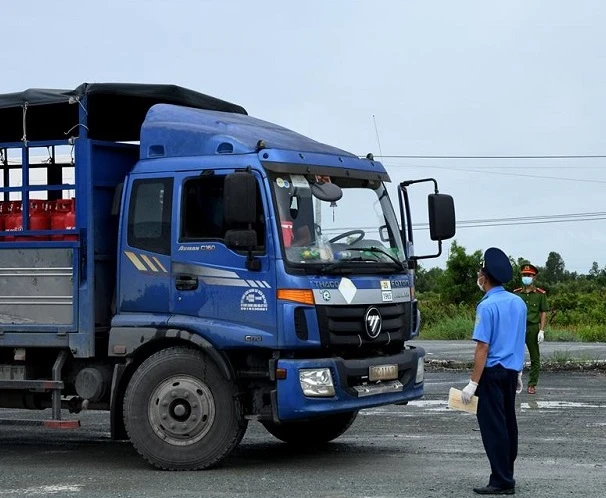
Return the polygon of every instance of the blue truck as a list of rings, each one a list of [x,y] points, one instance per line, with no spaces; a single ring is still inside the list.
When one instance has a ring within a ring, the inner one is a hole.
[[[405,403],[423,396],[424,351],[407,342],[419,334],[420,317],[414,291],[414,272],[418,258],[437,256],[455,232],[454,204],[431,177],[397,184],[399,209],[394,209],[387,191],[388,172],[371,154],[362,158],[248,115],[243,107],[174,85],[96,83],[81,85],[74,90],[32,89],[0,96],[0,165],[2,169],[0,245],[0,408],[43,410],[41,418],[4,419],[0,422],[72,429],[80,424],[71,414],[86,410],[109,410],[113,439],[128,439],[153,467],[175,470],[206,469],[219,463],[239,444],[250,421],[259,421],[272,435],[287,443],[310,445],[331,441],[346,431],[362,408]],[[416,182],[431,182],[435,188],[428,198],[429,232],[438,248],[437,254],[416,257],[408,189]],[[68,199],[73,209],[61,210]]]

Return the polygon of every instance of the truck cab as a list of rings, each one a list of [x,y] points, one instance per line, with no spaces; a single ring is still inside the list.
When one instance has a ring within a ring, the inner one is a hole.
[[[259,421],[276,437],[288,443],[307,444],[330,441],[346,431],[362,408],[404,403],[422,397],[424,351],[407,342],[419,334],[420,316],[414,292],[414,256],[408,188],[415,180],[398,185],[399,214],[393,207],[386,185],[390,179],[383,165],[370,156],[362,158],[273,124],[249,116],[238,106],[188,91],[154,87],[151,98],[126,87],[85,87],[68,96],[78,103],[79,134],[71,139],[75,147],[76,241],[37,241],[46,231],[32,230],[28,212],[22,214],[23,240],[1,243],[0,254],[9,257],[24,249],[33,258],[56,258],[59,250],[70,267],[73,320],[64,319],[62,341],[39,338],[40,331],[58,332],[59,326],[41,317],[22,325],[4,324],[0,340],[4,376],[0,392],[33,391],[31,382],[56,381],[56,386],[36,398],[40,407],[53,406],[53,419],[61,420],[61,407],[68,395],[73,409],[110,409],[114,438],[128,437],[142,456],[156,467],[167,469],[197,469],[215,466],[238,445],[250,420]],[[429,196],[430,233],[438,243],[454,235],[454,209],[451,197],[438,192],[436,180],[424,179],[435,184],[435,192]],[[132,104],[123,124],[139,125],[137,141],[116,135],[94,112],[106,113],[123,101]],[[28,183],[29,149],[34,145],[57,145],[45,140],[6,144],[23,151],[21,196],[26,200],[41,189]],[[51,375],[28,366],[29,358],[44,359]],[[64,183],[48,183],[44,196],[66,189]],[[101,111],[100,97],[108,99]]]

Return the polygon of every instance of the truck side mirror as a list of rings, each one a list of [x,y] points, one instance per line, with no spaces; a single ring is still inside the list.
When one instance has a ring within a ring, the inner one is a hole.
[[[445,194],[437,194],[428,194],[428,204],[429,220],[430,236],[431,240],[436,241],[446,240],[452,238],[456,232],[456,227],[454,206],[454,202],[452,196]]]
[[[226,175],[224,182],[224,219],[227,224],[251,224],[256,221],[257,191],[256,181],[254,175],[248,172],[237,172]]]

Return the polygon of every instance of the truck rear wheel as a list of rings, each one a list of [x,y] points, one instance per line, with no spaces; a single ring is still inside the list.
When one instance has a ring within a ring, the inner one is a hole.
[[[301,446],[312,446],[332,441],[342,435],[352,424],[357,416],[357,411],[331,415],[311,420],[278,424],[271,422],[262,422],[268,432],[278,439],[284,442]]]
[[[217,464],[236,447],[244,435],[247,424],[243,417],[240,405],[237,399],[235,386],[224,377],[214,363],[196,350],[180,347],[175,347],[158,352],[146,359],[133,374],[125,394],[124,403],[124,420],[127,432],[134,447],[149,463],[158,468],[168,470],[196,470],[208,468]]]

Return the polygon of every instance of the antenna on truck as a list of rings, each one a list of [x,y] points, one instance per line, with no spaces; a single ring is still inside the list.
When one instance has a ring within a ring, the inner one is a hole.
[[[383,159],[382,149],[381,146],[378,129],[375,116],[373,113],[372,117],[375,131],[379,152],[381,159]]]

